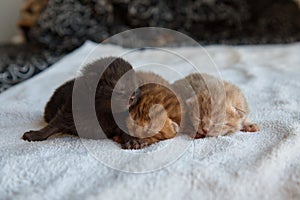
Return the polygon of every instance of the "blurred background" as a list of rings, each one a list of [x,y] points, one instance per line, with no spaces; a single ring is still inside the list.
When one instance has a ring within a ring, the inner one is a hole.
[[[18,34],[18,31],[17,22],[20,16],[20,11],[22,4],[25,1],[21,0],[12,0],[8,1],[0,1],[0,25],[1,29],[0,34],[0,42],[6,42],[10,41],[13,37],[14,36]]]
[[[216,44],[238,45],[281,44],[296,42],[300,41],[300,0],[168,0],[46,0],[12,0],[0,2],[0,23],[1,27],[0,36],[0,82],[0,93],[12,86],[29,78],[50,66],[66,54],[82,45],[87,39],[99,43],[117,33],[139,27],[162,27],[176,30],[187,35],[203,45]],[[129,33],[123,37],[108,42],[127,47],[164,46],[184,46],[192,44],[183,43],[176,38],[170,35],[153,34],[144,38],[135,35],[135,43],[127,39],[134,36]]]

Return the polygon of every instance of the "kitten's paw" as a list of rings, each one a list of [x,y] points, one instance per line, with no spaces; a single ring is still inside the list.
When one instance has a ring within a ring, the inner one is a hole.
[[[147,142],[142,139],[137,138],[133,138],[135,139],[132,139],[124,143],[122,146],[123,149],[141,149],[149,145]]]
[[[248,124],[244,125],[242,129],[241,130],[241,131],[246,132],[255,132],[259,131],[259,128],[257,124]]]
[[[124,143],[123,142],[122,138],[119,136],[115,136],[111,139],[114,141],[120,144]]]
[[[44,133],[40,131],[34,131],[30,130],[32,131],[25,132],[22,137],[23,140],[31,142],[32,141],[40,141],[48,139],[46,137],[45,139]]]

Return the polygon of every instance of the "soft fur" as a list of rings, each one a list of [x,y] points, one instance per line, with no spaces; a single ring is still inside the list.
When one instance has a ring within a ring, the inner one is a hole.
[[[82,74],[75,81],[80,83],[78,88],[76,88],[81,96],[89,101],[91,98],[95,98],[95,106],[97,117],[101,127],[108,138],[121,137],[125,143],[133,138],[126,134],[117,126],[114,120],[111,107],[111,103],[113,88],[117,94],[115,99],[118,103],[120,112],[115,114],[125,119],[123,127],[125,127],[125,120],[129,107],[129,101],[126,97],[131,96],[131,106],[135,103],[138,97],[138,92],[133,94],[129,94],[133,89],[137,88],[137,83],[135,75],[131,65],[127,62],[120,58],[108,57],[96,61],[88,65],[83,69]],[[74,79],[65,83],[56,90],[47,104],[45,110],[44,118],[48,125],[40,130],[27,132],[23,135],[23,139],[29,141],[36,141],[45,140],[53,134],[61,132],[69,134],[78,135],[74,122],[72,104],[73,89],[75,80]],[[84,127],[86,132],[96,132],[95,128],[98,128],[89,123],[92,116],[89,110],[85,110],[85,106],[83,105],[82,115],[86,115],[80,125]],[[121,84],[117,84],[117,82],[123,75],[129,71],[130,79],[123,79]],[[94,96],[89,92],[93,86],[96,87],[96,95]],[[103,73],[99,81],[100,73]],[[105,66],[108,66],[106,70],[104,72]]]
[[[240,130],[254,132],[260,130],[256,124],[252,124],[248,118],[249,110],[247,102],[245,97],[239,88],[228,82],[220,80],[212,76],[205,74],[191,74],[184,79],[174,83],[174,85],[178,87],[183,81],[187,81],[195,92],[197,94],[189,98],[185,101],[190,112],[189,116],[194,127],[197,131],[196,138],[207,136],[215,136],[232,134]]]
[[[138,101],[135,105],[130,108],[130,117],[128,117],[126,121],[129,132],[129,135],[140,138],[133,144],[126,144],[127,147],[137,149],[152,144],[161,140],[169,139],[175,136],[179,129],[179,125],[181,121],[181,113],[180,104],[174,93],[169,89],[170,87],[169,83],[157,74],[144,72],[138,72],[137,75],[139,79],[140,83],[145,84],[140,87],[141,95]]]

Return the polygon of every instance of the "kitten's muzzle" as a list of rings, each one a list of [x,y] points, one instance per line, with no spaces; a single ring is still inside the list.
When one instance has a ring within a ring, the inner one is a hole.
[[[207,134],[209,132],[208,128],[202,128],[202,132],[205,134]]]
[[[197,132],[196,135],[195,139],[196,138],[202,138],[208,135],[210,131],[210,129],[206,127],[201,127],[203,128],[200,127]]]

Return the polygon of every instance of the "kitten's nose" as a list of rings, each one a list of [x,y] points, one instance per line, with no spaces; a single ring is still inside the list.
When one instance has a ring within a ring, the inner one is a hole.
[[[207,134],[209,130],[206,128],[202,128],[203,133]]]
[[[140,95],[140,91],[138,88],[132,95],[129,100],[129,105],[134,105],[137,101]]]
[[[131,96],[129,100],[129,105],[131,105],[135,103],[136,97],[135,96]]]

